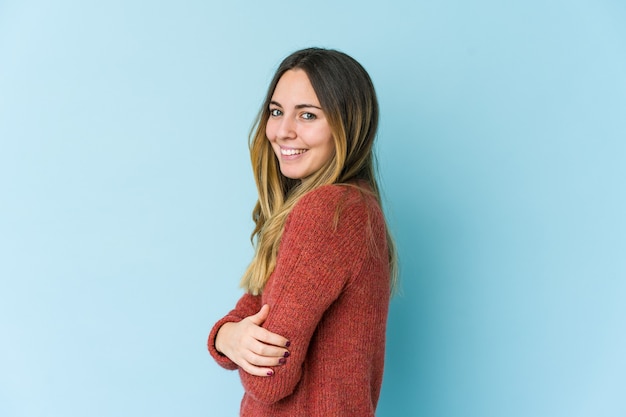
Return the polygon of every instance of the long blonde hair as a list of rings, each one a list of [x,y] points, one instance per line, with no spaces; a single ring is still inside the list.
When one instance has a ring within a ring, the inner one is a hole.
[[[259,197],[252,214],[255,225],[251,238],[255,247],[255,256],[242,277],[241,286],[253,295],[261,293],[276,264],[278,250],[286,219],[296,202],[307,192],[324,185],[364,180],[370,186],[366,193],[372,193],[381,205],[381,199],[375,169],[375,159],[372,149],[378,125],[378,104],[373,84],[368,74],[356,60],[339,51],[317,48],[309,48],[295,52],[283,60],[270,83],[264,102],[250,135],[249,143],[252,166]],[[293,69],[300,69],[305,71],[322,107],[331,129],[335,147],[334,155],[321,169],[301,181],[290,179],[281,174],[277,159],[265,134],[270,102],[278,81],[285,72]],[[391,285],[395,287],[397,266],[395,246],[387,227],[387,238]]]

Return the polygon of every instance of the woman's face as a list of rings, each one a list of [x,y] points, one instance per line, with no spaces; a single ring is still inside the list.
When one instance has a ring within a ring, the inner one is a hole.
[[[305,71],[298,69],[286,71],[279,80],[272,96],[269,108],[270,114],[266,127],[266,135],[278,159],[282,175],[292,179],[303,179],[314,173],[333,157],[335,149],[331,128]]]

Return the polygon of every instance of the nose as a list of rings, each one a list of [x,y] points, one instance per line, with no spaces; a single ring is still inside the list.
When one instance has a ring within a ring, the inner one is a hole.
[[[278,139],[292,139],[296,137],[295,121],[289,117],[281,117],[278,123],[276,134]]]

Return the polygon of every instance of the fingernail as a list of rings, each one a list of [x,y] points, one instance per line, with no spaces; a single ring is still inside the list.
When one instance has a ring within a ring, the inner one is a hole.
[[[290,352],[288,351],[287,350],[284,354],[284,358],[286,358],[290,356]]]
[[[274,374],[274,372],[270,370],[270,371],[267,372],[268,377],[269,376],[273,376]]]
[[[290,341],[287,341],[285,345],[285,347],[290,347],[291,343]]]
[[[284,358],[280,358],[279,360],[279,364],[281,364],[281,365],[286,363],[286,359]]]

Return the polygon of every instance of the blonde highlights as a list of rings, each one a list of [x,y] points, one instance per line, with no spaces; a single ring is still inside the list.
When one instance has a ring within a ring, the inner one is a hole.
[[[292,208],[304,194],[321,186],[332,184],[348,184],[358,180],[364,180],[370,188],[362,191],[374,194],[380,205],[381,200],[375,173],[375,163],[372,149],[378,124],[378,105],[373,85],[367,73],[359,63],[347,55],[337,51],[317,48],[309,48],[294,53],[283,60],[270,83],[264,102],[250,135],[249,145],[252,166],[259,197],[251,215],[255,224],[251,237],[256,252],[241,281],[242,287],[251,294],[260,294],[276,265],[276,259],[286,219]],[[269,113],[269,105],[278,81],[285,72],[292,69],[300,69],[305,71],[322,107],[331,128],[335,151],[333,157],[317,172],[301,180],[295,180],[285,177],[280,171],[279,164],[265,132]],[[396,258],[393,240],[387,230],[387,239],[392,288],[396,286]]]

